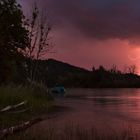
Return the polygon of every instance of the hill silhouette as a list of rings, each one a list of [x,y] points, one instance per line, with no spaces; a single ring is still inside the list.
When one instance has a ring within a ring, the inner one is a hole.
[[[80,68],[57,60],[51,59],[47,59],[49,60],[37,60],[39,65],[38,66],[37,72],[36,75],[36,80],[37,80],[44,83],[48,86],[51,87],[57,84],[59,84],[63,85],[67,87],[77,87],[96,88],[115,88],[130,87],[128,88],[136,87],[140,87],[140,76],[137,75],[132,73],[122,73],[122,72],[117,70],[115,71],[106,70],[103,66],[101,66],[97,69],[95,69],[92,71],[87,70],[83,68]]]

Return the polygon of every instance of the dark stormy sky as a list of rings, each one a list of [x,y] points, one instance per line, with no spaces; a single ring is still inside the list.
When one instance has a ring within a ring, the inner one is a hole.
[[[140,19],[140,1],[136,0],[38,0],[37,2],[40,8],[45,10],[48,13],[50,22],[52,23],[53,28],[52,33],[53,39],[52,39],[55,45],[54,49],[55,53],[46,54],[46,58],[51,57],[60,60],[82,67],[89,69],[94,65],[95,66],[104,65],[107,69],[115,63],[122,71],[126,66],[135,64],[137,67],[137,71],[140,73]],[[22,5],[26,15],[28,15],[33,1],[31,0],[18,0]]]

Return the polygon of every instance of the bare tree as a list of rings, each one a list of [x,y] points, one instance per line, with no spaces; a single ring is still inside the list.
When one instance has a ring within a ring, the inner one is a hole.
[[[124,66],[124,73],[127,73],[136,74],[137,67],[135,66],[137,65],[132,65],[128,66]]]
[[[117,66],[113,64],[111,69],[110,70],[111,73],[117,73],[118,69],[117,71]]]
[[[50,40],[49,36],[51,29],[51,27],[46,17],[46,13],[42,11],[41,13],[39,9],[38,8],[36,3],[33,5],[32,14],[31,18],[26,21],[26,27],[29,32],[29,41],[28,45],[24,51],[24,53],[28,61],[28,76],[30,81],[31,81],[35,80],[36,72],[38,65],[38,61],[36,61],[40,59],[49,52],[52,47],[51,43],[50,45]]]
[[[128,67],[128,73],[135,74],[136,74],[136,65],[132,65]]]
[[[111,73],[116,74],[120,74],[121,72],[117,67],[115,64],[113,64],[110,70]]]
[[[128,70],[128,66],[124,65],[123,74],[124,72],[124,74],[129,72],[127,72]]]

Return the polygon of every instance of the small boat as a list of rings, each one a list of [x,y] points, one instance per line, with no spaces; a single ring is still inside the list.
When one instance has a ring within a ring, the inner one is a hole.
[[[54,87],[51,89],[51,92],[57,95],[64,96],[66,92],[65,88],[62,86],[58,85]]]

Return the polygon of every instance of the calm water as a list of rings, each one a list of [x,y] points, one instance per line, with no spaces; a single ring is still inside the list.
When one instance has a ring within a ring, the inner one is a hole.
[[[85,122],[85,124],[93,125],[102,129],[106,130],[106,128],[110,128],[110,130],[114,130],[115,131],[123,129],[127,127],[130,127],[134,129],[139,133],[140,133],[140,89],[69,89],[67,94],[69,95],[69,99],[65,100],[65,104],[67,104],[75,109],[75,116],[70,119],[72,119],[80,122],[81,123]]]
[[[44,129],[49,126],[54,126],[59,129],[67,124],[73,123],[74,124],[79,124],[84,127],[88,128],[89,127],[94,127],[100,130],[99,132],[106,132],[104,133],[111,132],[116,133],[120,131],[122,131],[129,128],[133,128],[134,132],[138,134],[140,134],[140,89],[68,89],[67,92],[67,98],[55,100],[57,105],[65,107],[64,111],[58,113],[57,117],[54,118],[49,120],[44,121],[37,126],[37,128],[42,128]]]

